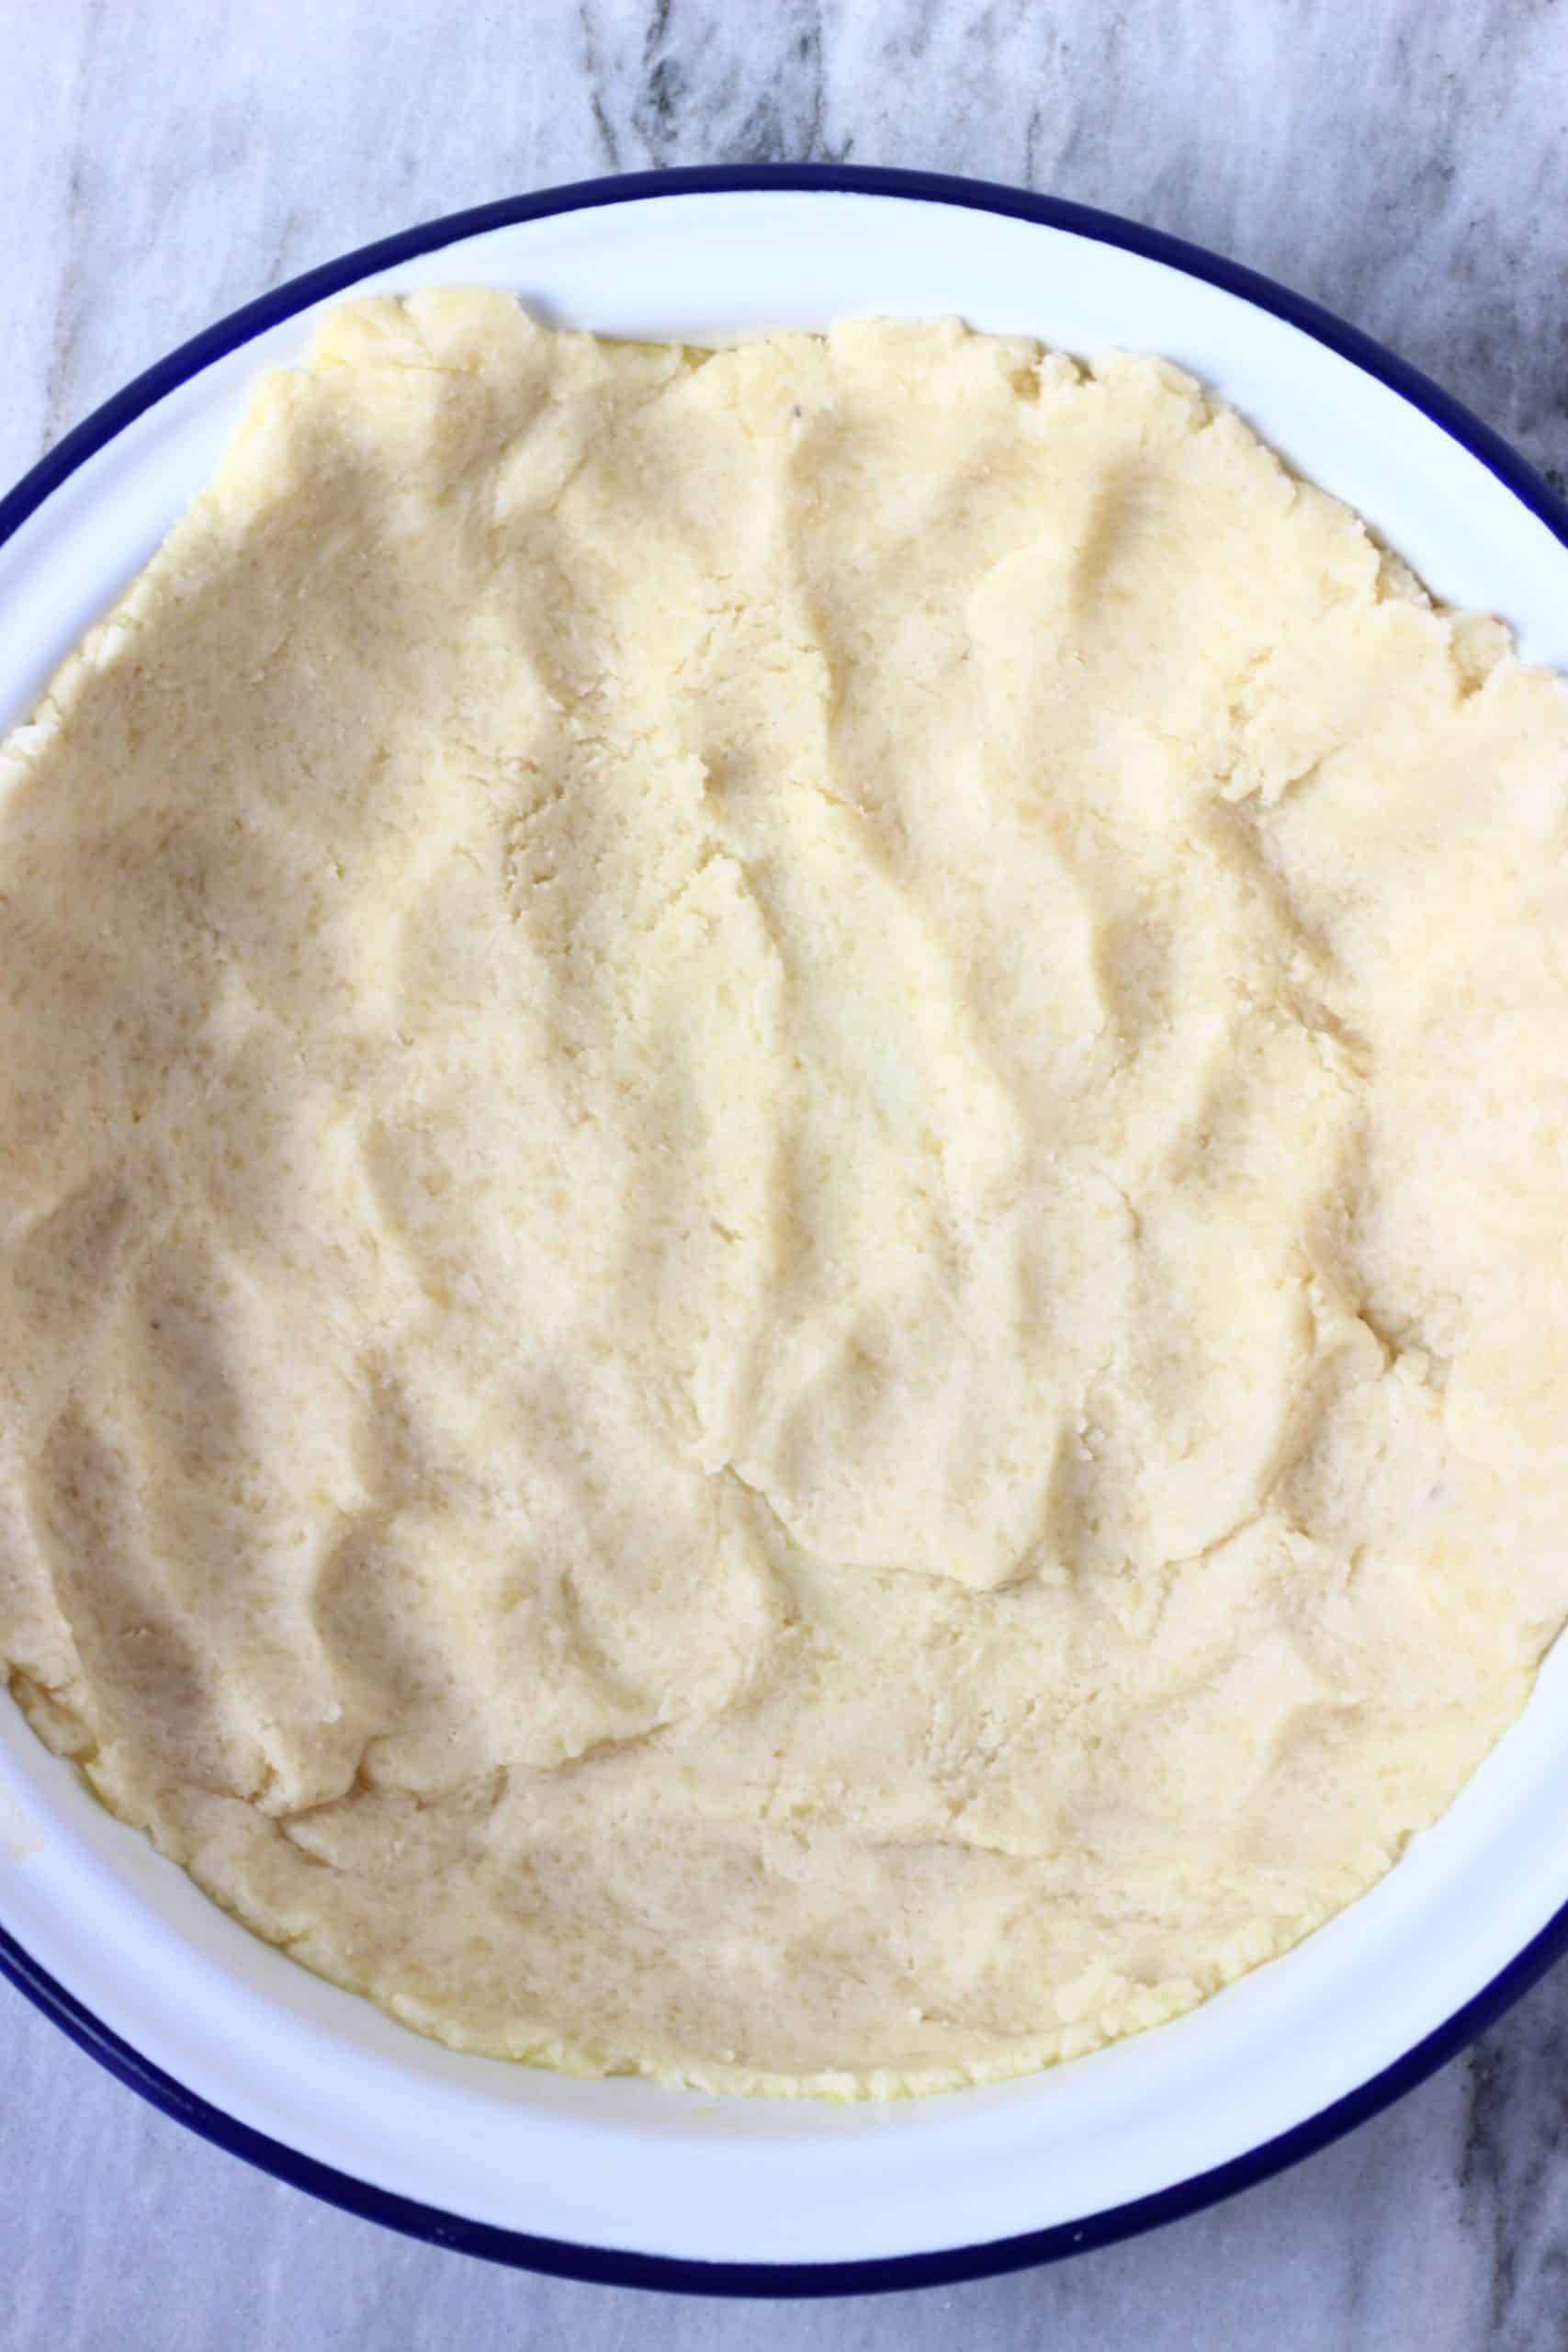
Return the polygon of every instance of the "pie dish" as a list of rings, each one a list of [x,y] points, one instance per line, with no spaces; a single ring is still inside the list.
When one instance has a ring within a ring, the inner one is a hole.
[[[163,2099],[206,2102],[196,2120],[268,2161],[352,2202],[389,2199],[385,2218],[419,2227],[418,2205],[483,2250],[590,2274],[680,2278],[664,2265],[696,2263],[705,2287],[822,2291],[1003,2267],[1134,2228],[1284,2159],[1438,2058],[1551,1951],[1568,1869],[1551,1821],[1551,1661],[1530,1708],[1450,1813],[1373,1893],[1299,1950],[1172,2027],[1035,2082],[971,2092],[887,2115],[759,2114],[723,2101],[676,2100],[644,2085],[556,2083],[421,2049],[247,1942],[131,1841],[6,1722],[4,1781],[18,1815],[0,1872],[0,1917],[19,1948],[8,1962],[81,2035],[101,2017],[120,2066]],[[1287,299],[1127,227],[1002,193],[868,175],[784,175],[606,184],[434,226],[270,297],[133,388],[45,462],[0,513],[0,598],[12,615],[0,711],[14,718],[208,469],[243,380],[300,349],[310,308],[335,293],[468,281],[513,287],[546,314],[636,337],[715,334],[868,311],[943,314],[1078,351],[1119,345],[1164,351],[1214,385],[1306,474],[1359,508],[1446,602],[1501,612],[1529,659],[1562,661],[1562,519],[1526,469],[1436,393]]]

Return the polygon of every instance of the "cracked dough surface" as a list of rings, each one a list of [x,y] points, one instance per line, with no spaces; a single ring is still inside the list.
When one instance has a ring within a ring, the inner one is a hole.
[[[211,486],[6,747],[0,827],[0,1655],[36,1727],[238,1917],[317,1969],[465,2048],[728,2086],[885,2093],[1019,2071],[1176,2013],[1353,1898],[1445,1804],[1512,1717],[1567,1609],[1568,697],[1489,621],[1440,612],[1343,506],[1292,478],[1235,416],[1156,359],[1068,360],[942,324],[853,323],[707,355],[547,333],[501,294],[437,291],[331,314],[304,369],[264,379]]]

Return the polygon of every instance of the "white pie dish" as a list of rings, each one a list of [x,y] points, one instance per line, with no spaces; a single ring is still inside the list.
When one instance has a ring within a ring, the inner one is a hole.
[[[1172,2026],[1026,2082],[886,2108],[757,2103],[679,2094],[640,2082],[580,2082],[458,2055],[420,2040],[248,1936],[94,1802],[7,1705],[0,1705],[0,1966],[127,2079],[213,2139],[360,2211],[475,2251],[588,2277],[743,2292],[839,2291],[942,2279],[1047,2257],[1146,2225],[1262,2175],[1372,2110],[1449,2053],[1568,1942],[1568,1830],[1558,1796],[1568,1763],[1568,1644],[1550,1658],[1531,1707],[1445,1817],[1374,1891],[1304,1944]],[[415,231],[274,293],[164,363],[68,439],[0,508],[0,724],[22,717],[57,662],[145,559],[210,468],[252,375],[302,351],[315,307],[347,292],[457,281],[506,285],[548,320],[634,335],[705,337],[872,311],[961,314],[975,327],[1024,331],[1078,353],[1111,345],[1164,351],[1214,386],[1303,472],[1356,505],[1445,600],[1502,613],[1529,657],[1568,667],[1568,517],[1513,455],[1399,363],[1276,289],[1145,232],[1038,199],[911,175],[792,170],[664,175],[565,190]]]

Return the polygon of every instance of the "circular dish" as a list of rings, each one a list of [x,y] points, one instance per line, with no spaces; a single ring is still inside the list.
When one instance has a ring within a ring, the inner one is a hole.
[[[512,2263],[605,2282],[724,2293],[801,2296],[941,2283],[1059,2257],[1172,2219],[1269,2174],[1376,2111],[1462,2046],[1568,1946],[1568,1644],[1548,1659],[1532,1704],[1450,1809],[1377,1887],[1300,1946],[1172,2024],[1032,2079],[886,2107],[754,2102],[677,2093],[643,2081],[580,2081],[458,2054],[412,2034],[253,1939],[96,1804],[7,1705],[0,1708],[0,1969],[79,2043],[167,2113],[284,2179],[410,2233]],[[1219,390],[1302,471],[1357,507],[1444,601],[1502,613],[1528,658],[1568,666],[1568,512],[1507,447],[1439,390],[1364,337],[1270,282],[1158,233],[1080,207],[974,183],[896,172],[791,166],[641,175],[513,199],[415,229],[324,266],[248,306],[148,371],[68,436],[0,505],[0,724],[23,717],[56,664],[150,554],[211,466],[252,376],[302,353],[317,307],[346,293],[476,281],[512,288],[544,319],[615,334],[700,340],[858,313],[959,314],[977,329],[1024,332],[1078,354],[1114,345],[1164,353]]]

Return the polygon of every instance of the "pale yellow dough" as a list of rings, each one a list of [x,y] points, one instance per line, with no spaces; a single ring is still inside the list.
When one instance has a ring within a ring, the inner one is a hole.
[[[251,1928],[416,2025],[472,2050],[744,2088],[885,2094],[1016,2072],[1173,2015],[1344,1905],[1442,1808],[1517,1712],[1568,1606],[1568,695],[1489,622],[1438,611],[1344,506],[1294,480],[1236,417],[1157,359],[1068,360],[942,324],[854,323],[708,355],[549,334],[499,293],[435,291],[334,312],[301,370],[264,380],[212,485],[6,748],[0,843],[0,1655],[36,1727]]]

